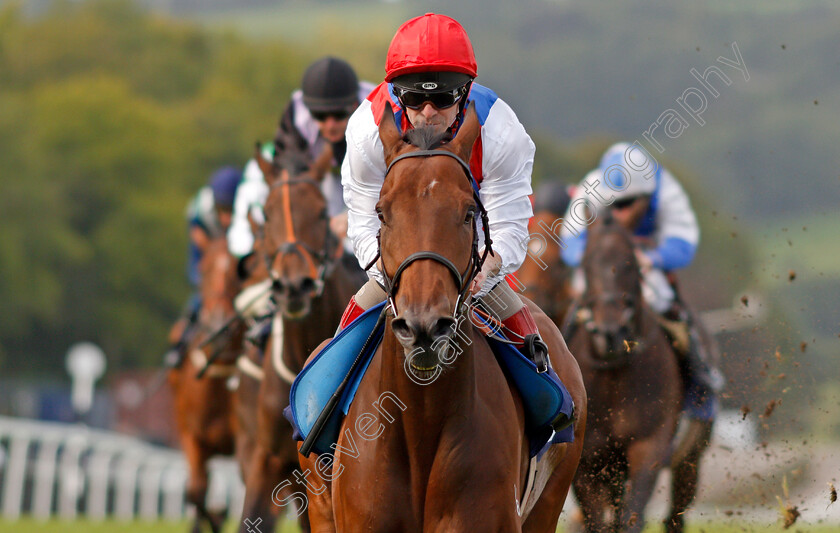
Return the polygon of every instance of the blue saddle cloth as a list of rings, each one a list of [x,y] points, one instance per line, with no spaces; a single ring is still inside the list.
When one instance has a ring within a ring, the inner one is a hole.
[[[339,408],[334,411],[312,448],[316,454],[332,453],[340,432],[341,421],[347,413],[361,381],[383,336],[384,326],[373,332],[385,301],[367,311],[336,336],[298,375],[291,388],[290,404],[284,412],[295,429],[295,439],[302,440],[306,438],[324,407],[348,373],[353,362],[372,331],[374,336],[342,395]],[[504,372],[517,388],[523,402],[530,456],[536,456],[551,443],[572,442],[574,438],[572,421],[574,414],[574,401],[552,368],[539,375],[534,363],[512,346],[488,337],[489,343]],[[555,433],[552,423],[563,418],[569,421],[568,425]]]

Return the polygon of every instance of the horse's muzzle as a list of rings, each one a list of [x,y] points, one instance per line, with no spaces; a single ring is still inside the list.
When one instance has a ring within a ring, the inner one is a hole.
[[[452,316],[440,316],[433,318],[426,318],[406,312],[406,313],[392,320],[391,326],[397,339],[403,347],[407,354],[421,348],[427,354],[416,357],[416,364],[435,366],[440,362],[438,356],[445,350],[448,343],[455,333],[456,321]]]
[[[317,286],[314,280],[307,277],[291,282],[285,282],[279,279],[273,279],[272,288],[279,311],[288,319],[295,320],[299,320],[308,316],[311,310],[312,299],[316,296],[317,290]]]

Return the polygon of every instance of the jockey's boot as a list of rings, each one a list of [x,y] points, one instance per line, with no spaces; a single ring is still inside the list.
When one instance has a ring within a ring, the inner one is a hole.
[[[341,318],[340,323],[336,331],[337,334],[344,329],[365,312],[387,298],[387,294],[375,280],[369,279],[357,292],[350,300]]]
[[[548,359],[548,349],[546,344],[542,340],[539,334],[537,326],[531,313],[527,306],[523,306],[520,310],[507,318],[501,321],[504,327],[512,333],[511,337],[517,347],[536,365],[538,373],[546,372],[549,364]]]
[[[244,335],[244,340],[255,346],[261,351],[265,349],[267,341],[271,331],[274,313],[271,313],[265,316],[252,319],[248,328]]]
[[[357,303],[355,294],[350,300],[345,310],[342,315],[338,328],[337,333],[344,329],[356,319],[364,313],[365,309]]]
[[[674,348],[678,357],[686,390],[692,387],[698,387],[706,393],[715,395],[722,389],[723,379],[718,369],[712,366],[712,359],[706,346],[702,342],[698,331],[687,310],[675,307],[665,313],[661,318],[660,323]]]
[[[179,368],[185,359],[186,353],[186,348],[181,342],[169,348],[164,355],[163,362],[164,367],[168,369],[175,369]]]
[[[687,351],[685,355],[685,367],[687,375],[687,380],[707,389],[712,395],[716,395],[722,390],[724,383],[724,379],[719,369],[712,365],[711,358],[701,340],[698,331],[689,318],[686,324],[688,331],[689,342]]]
[[[170,369],[178,369],[186,358],[187,346],[188,340],[197,321],[200,308],[200,300],[197,296],[193,296],[188,302],[181,315],[170,330],[169,335],[170,349],[164,354],[163,361],[164,367]]]

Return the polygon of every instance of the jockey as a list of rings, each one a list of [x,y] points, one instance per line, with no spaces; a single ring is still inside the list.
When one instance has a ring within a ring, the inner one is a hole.
[[[349,208],[348,235],[360,264],[368,265],[377,254],[379,221],[375,209],[385,177],[386,168],[378,124],[386,105],[391,105],[398,127],[403,131],[416,127],[429,126],[456,134],[470,103],[475,103],[481,127],[469,164],[480,189],[480,197],[488,213],[493,255],[489,255],[471,289],[486,308],[499,319],[517,342],[537,333],[537,327],[529,310],[504,280],[505,275],[514,272],[523,263],[528,236],[527,223],[533,212],[528,196],[531,192],[531,175],[535,146],[511,108],[491,90],[473,82],[477,69],[472,45],[463,27],[449,16],[427,14],[407,21],[397,30],[387,53],[385,80],[364,101],[350,119],[347,129],[347,154],[341,167],[345,202]],[[370,279],[351,300],[342,317],[340,329],[345,327],[366,310],[387,298],[379,283],[385,282],[380,270],[374,265],[368,272]],[[538,341],[536,352],[528,355],[544,363],[547,356],[545,345]]]
[[[341,184],[337,169],[344,157],[346,146],[344,134],[349,116],[372,89],[373,85],[367,82],[359,82],[352,67],[343,60],[332,57],[326,57],[313,62],[304,73],[301,89],[295,91],[280,119],[273,147],[263,147],[263,157],[278,157],[290,150],[305,154],[313,162],[327,149],[331,149],[334,170],[326,175],[320,185],[326,200],[331,230],[342,239],[346,234],[347,218]],[[243,184],[238,191],[234,207],[234,218],[228,235],[230,252],[239,259],[252,252],[254,241],[248,217],[249,211],[257,223],[263,222],[261,209],[268,195],[268,188],[255,159],[246,164]]]
[[[553,180],[543,182],[533,196],[534,213],[543,212],[547,212],[561,216],[565,214],[575,190],[573,186],[566,185],[557,180]]]
[[[563,260],[571,266],[580,266],[586,243],[585,219],[590,215],[581,215],[580,207],[586,205],[598,212],[609,205],[615,219],[632,231],[637,244],[636,255],[643,277],[642,294],[649,306],[665,318],[666,330],[678,346],[682,340],[687,397],[689,417],[711,423],[717,412],[716,394],[722,386],[722,377],[701,345],[693,318],[677,293],[673,272],[689,265],[693,261],[699,240],[699,226],[686,193],[671,173],[660,165],[636,144],[618,143],[606,149],[598,168],[588,173],[579,186],[564,219],[561,234]],[[578,276],[577,289],[582,292],[583,278]]]
[[[187,211],[189,246],[187,277],[193,289],[193,294],[187,304],[182,315],[170,331],[171,348],[165,357],[165,365],[172,367],[179,366],[183,356],[182,352],[190,328],[195,322],[201,302],[197,292],[201,279],[199,267],[204,252],[207,246],[213,239],[224,236],[231,224],[233,204],[237,189],[242,177],[241,172],[236,168],[228,166],[219,169],[212,175],[209,183],[200,189],[188,204]]]

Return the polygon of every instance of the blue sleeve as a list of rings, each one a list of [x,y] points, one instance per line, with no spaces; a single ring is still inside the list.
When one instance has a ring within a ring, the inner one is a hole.
[[[576,267],[580,265],[586,244],[586,231],[582,231],[576,236],[571,236],[564,239],[565,247],[562,248],[561,257],[566,264],[572,267]]]
[[[659,247],[648,253],[653,263],[653,267],[668,271],[683,268],[689,265],[692,261],[696,252],[696,245],[690,243],[686,240],[674,237],[667,237]]]

